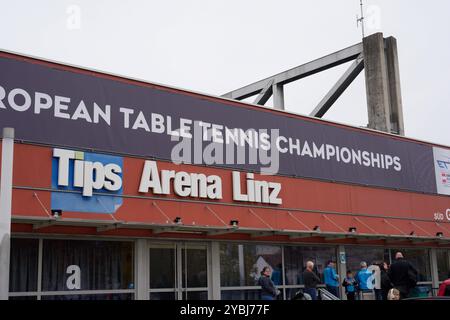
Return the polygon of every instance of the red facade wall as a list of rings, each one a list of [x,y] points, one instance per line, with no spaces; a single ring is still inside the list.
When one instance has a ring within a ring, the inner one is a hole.
[[[180,171],[219,175],[222,179],[223,199],[203,201],[200,199],[182,198],[172,193],[166,196],[139,193],[138,188],[145,160],[138,158],[124,158],[123,173],[123,204],[113,216],[118,221],[147,224],[162,224],[171,223],[168,218],[182,217],[185,225],[223,227],[233,219],[239,219],[239,227],[274,230],[309,230],[318,224],[322,231],[345,233],[350,226],[356,226],[361,233],[408,234],[413,229],[417,235],[430,236],[442,231],[446,236],[450,236],[450,223],[444,222],[437,225],[434,221],[434,212],[443,212],[450,207],[450,197],[397,191],[279,176],[254,176],[258,179],[282,183],[282,190],[280,196],[283,200],[283,205],[267,205],[236,202],[232,200],[232,180],[231,170],[189,165],[176,165],[171,163],[158,161],[158,170],[167,169]],[[15,147],[13,189],[13,216],[31,217],[36,216],[47,218],[51,207],[50,201],[52,148],[16,143]],[[79,227],[74,229],[63,226],[53,226],[39,230],[38,232],[96,234],[96,228]],[[84,220],[113,220],[112,216],[107,214],[93,213],[64,212],[63,218],[74,218]],[[124,229],[109,231],[101,234],[127,235],[129,231]],[[29,231],[29,227],[15,223],[13,230],[17,232]],[[151,230],[134,230],[134,235],[142,234],[151,235]],[[226,235],[221,238],[231,238],[237,235]],[[45,190],[33,190],[29,188],[47,189]],[[145,198],[133,198],[138,195]]]

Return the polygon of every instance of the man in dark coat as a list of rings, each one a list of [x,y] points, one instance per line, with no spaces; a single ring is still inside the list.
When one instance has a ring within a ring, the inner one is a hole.
[[[317,285],[321,283],[321,279],[313,272],[314,264],[312,261],[307,261],[305,270],[303,273],[304,284],[305,288],[304,287],[304,292],[309,294],[311,296],[311,300],[317,300]]]
[[[382,300],[387,300],[387,296],[389,291],[393,286],[388,274],[388,270],[389,270],[388,266],[386,262],[384,262],[379,265],[380,269],[381,289],[382,296]]]
[[[411,264],[411,263],[404,259],[402,252],[397,252],[395,256],[396,261],[390,266],[388,273],[390,279],[394,287],[400,291],[400,300],[408,297],[411,290],[415,287],[417,279],[417,271]]]

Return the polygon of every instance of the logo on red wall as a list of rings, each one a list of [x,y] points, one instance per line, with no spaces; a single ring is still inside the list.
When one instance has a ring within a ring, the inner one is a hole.
[[[122,204],[122,197],[123,191],[122,184],[123,158],[114,156],[62,149],[54,149],[52,163],[52,184],[51,205],[52,209],[58,209],[66,211],[78,212],[106,213],[110,214],[115,213]]]

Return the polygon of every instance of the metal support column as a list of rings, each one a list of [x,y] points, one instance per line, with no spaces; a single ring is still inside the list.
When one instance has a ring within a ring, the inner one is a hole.
[[[221,300],[220,281],[220,243],[218,242],[212,242],[211,245],[211,272],[212,274],[211,279],[211,283],[210,288],[211,286],[212,290],[211,296],[212,300]]]
[[[9,290],[10,252],[11,215],[12,191],[13,162],[14,142],[14,128],[3,128],[2,148],[1,169],[0,192],[0,300],[8,300]]]
[[[341,245],[339,247],[338,245],[338,250],[337,263],[336,263],[338,271],[339,277],[338,281],[340,285],[346,276],[346,272],[347,268],[346,263],[346,256],[345,247]],[[346,300],[345,290],[343,286],[339,285],[340,291],[340,299],[342,300]]]
[[[273,105],[275,109],[285,110],[284,109],[284,92],[283,85],[281,84],[274,84],[272,85],[273,97]]]
[[[136,268],[135,280],[136,290],[136,295],[135,300],[149,300],[149,248],[148,243],[146,239],[139,239],[135,242]]]
[[[438,288],[439,286],[439,276],[438,272],[437,255],[436,248],[432,248],[431,250],[430,248],[430,264],[431,268],[432,284],[432,288]],[[437,291],[432,290],[433,294],[433,295],[437,294]]]

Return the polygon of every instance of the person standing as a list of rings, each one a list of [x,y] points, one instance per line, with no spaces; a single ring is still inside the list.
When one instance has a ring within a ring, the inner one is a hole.
[[[400,294],[400,299],[404,299],[408,297],[412,288],[416,287],[418,271],[413,267],[411,263],[404,258],[402,252],[397,252],[395,256],[395,262],[393,262],[389,269],[388,274],[394,287],[399,290]]]
[[[393,288],[391,281],[388,274],[388,266],[386,262],[384,262],[380,264],[380,270],[381,288],[381,292],[382,300],[387,300],[387,296],[390,289]]]
[[[339,276],[337,275],[334,262],[330,260],[327,265],[327,266],[324,270],[324,279],[327,290],[334,295],[339,298],[340,297],[339,292],[339,281],[338,283]]]
[[[305,287],[304,292],[309,294],[311,296],[311,300],[317,300],[317,285],[321,283],[321,279],[317,276],[313,270],[315,264],[311,261],[307,261],[306,266],[306,268],[303,273],[304,285]]]
[[[277,296],[278,296],[280,292],[275,286],[273,282],[270,277],[271,274],[270,267],[266,266],[262,269],[260,278],[258,279],[258,283],[261,287],[262,291],[261,292],[261,299],[264,300],[275,300]]]
[[[361,301],[362,299],[363,301],[367,294],[372,293],[373,285],[372,283],[369,283],[369,279],[372,275],[372,271],[371,273],[367,268],[367,264],[364,260],[360,264],[360,269],[356,275],[356,282],[357,280]]]
[[[351,270],[348,270],[345,278],[342,284],[345,289],[346,294],[347,296],[347,300],[351,300],[349,301],[355,300],[355,296],[357,289],[357,285],[358,285],[356,280],[353,276],[353,274]]]

